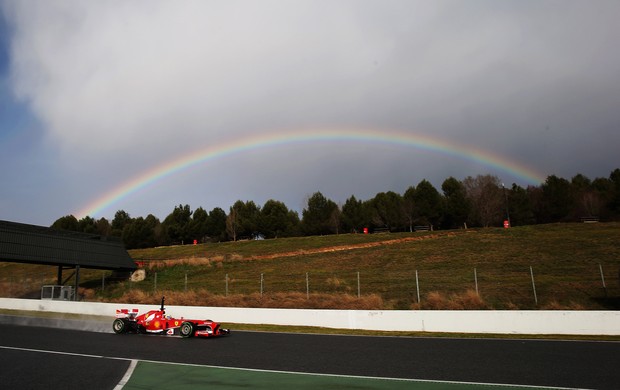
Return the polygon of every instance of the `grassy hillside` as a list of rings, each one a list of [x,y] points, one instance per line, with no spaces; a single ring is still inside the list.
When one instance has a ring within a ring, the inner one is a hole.
[[[436,232],[364,235],[343,235],[179,246],[130,251],[131,257],[145,265],[146,279],[138,282],[114,282],[108,272],[82,270],[81,292],[87,300],[110,300],[155,303],[163,293],[170,304],[197,304],[227,306],[395,309],[565,309],[596,309],[617,308],[620,295],[620,223],[595,223],[591,224],[560,224],[518,227],[507,229],[494,228]],[[54,283],[56,268],[0,263],[0,280],[3,296],[15,296],[38,290],[43,283]],[[533,273],[536,292],[535,298],[530,267]],[[605,289],[601,277],[601,268],[605,279]]]

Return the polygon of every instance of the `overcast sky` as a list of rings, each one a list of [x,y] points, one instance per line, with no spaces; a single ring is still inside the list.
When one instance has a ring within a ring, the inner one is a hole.
[[[550,1],[362,1],[331,0],[295,1],[54,1],[0,0],[0,219],[48,226],[61,216],[78,213],[94,201],[160,165],[199,150],[267,134],[290,134],[365,129],[390,135],[400,133],[440,140],[444,144],[496,154],[506,161],[542,175],[606,177],[620,165],[620,1]],[[237,200],[254,200],[260,207],[268,198],[283,201],[289,208],[301,211],[309,195],[317,191],[340,204],[352,195],[364,200],[389,189],[399,193],[427,178],[439,190],[444,179],[492,173],[508,184],[540,185],[500,167],[460,156],[405,145],[353,140],[345,141],[313,141],[268,145],[221,156],[174,173],[115,201],[92,217],[112,219],[118,209],[137,217],[152,214],[163,220],[178,204],[227,210]]]

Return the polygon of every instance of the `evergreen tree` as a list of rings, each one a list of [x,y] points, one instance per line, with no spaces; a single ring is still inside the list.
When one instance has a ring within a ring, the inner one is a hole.
[[[342,219],[343,231],[348,232],[360,232],[365,227],[370,227],[369,219],[366,214],[365,209],[361,200],[357,200],[353,195],[347,199],[345,203],[342,207],[341,215]]]
[[[260,210],[260,232],[267,238],[275,238],[288,236],[293,232],[294,226],[293,227],[294,221],[291,220],[289,210],[283,202],[277,201],[269,199]]]
[[[453,177],[450,177],[442,183],[442,189],[445,201],[445,205],[444,214],[442,220],[442,228],[451,229],[462,227],[467,222],[467,218],[470,213],[471,206],[467,198],[466,190],[463,184]]]
[[[191,220],[189,223],[189,233],[193,238],[199,242],[204,243],[208,235],[207,233],[208,225],[208,214],[201,206],[193,212]]]
[[[152,224],[152,220],[148,220],[140,217],[134,219],[127,225],[125,227],[123,231],[122,238],[123,242],[127,249],[135,249],[150,248],[156,246],[157,242]]]
[[[89,216],[85,216],[85,217],[79,220],[78,223],[78,231],[91,234],[97,234],[97,229],[95,220],[91,217]]]
[[[112,232],[112,229],[110,224],[107,219],[103,217],[96,221],[96,228],[97,234],[101,235],[102,236],[110,236]]]
[[[248,201],[244,202],[238,199],[231,208],[230,216],[234,216],[234,222],[231,218],[232,228],[234,226],[236,239],[249,239],[253,238],[259,233],[260,217],[260,208],[252,201]]]
[[[118,210],[115,214],[114,218],[111,225],[112,231],[112,235],[118,237],[122,237],[122,232],[125,226],[131,222],[131,218],[129,214],[123,210]]]
[[[226,222],[227,218],[226,214],[223,209],[216,207],[210,211],[208,216],[206,233],[210,238],[211,241],[216,242],[224,241],[226,238]]]
[[[375,213],[374,212],[375,219],[374,221],[378,226],[387,228],[390,231],[398,231],[402,226],[403,216],[402,212],[403,208],[403,202],[400,195],[392,191],[378,193],[373,199],[372,203]]]
[[[78,221],[76,217],[72,215],[68,215],[60,218],[55,221],[51,226],[52,228],[61,230],[74,231],[79,232],[80,227]]]
[[[508,205],[509,209],[511,226],[519,226],[533,224],[536,222],[532,200],[530,194],[530,188],[525,189],[513,183],[511,189],[508,193]]]
[[[620,169],[616,169],[611,172],[609,179],[611,184],[611,189],[609,197],[608,207],[613,218],[620,218]]]
[[[541,186],[542,192],[542,219],[544,223],[565,221],[569,220],[571,212],[574,206],[574,202],[571,192],[571,186],[567,179],[557,177],[556,175],[550,175]]]
[[[190,229],[190,224],[192,212],[189,205],[185,205],[175,206],[174,211],[164,219],[162,226],[167,237],[170,243],[175,244],[184,244],[194,241]]]
[[[443,199],[441,195],[430,182],[424,179],[416,186],[413,201],[416,206],[416,224],[425,225],[439,226],[443,211]]]
[[[323,196],[320,192],[315,192],[308,200],[307,208],[303,209],[302,214],[302,226],[303,230],[306,235],[318,235],[334,233],[338,230],[334,226],[334,215],[338,210],[337,204]]]

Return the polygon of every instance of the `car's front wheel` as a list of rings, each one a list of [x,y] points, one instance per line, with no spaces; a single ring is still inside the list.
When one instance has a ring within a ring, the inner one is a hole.
[[[127,326],[124,320],[119,318],[118,318],[114,320],[113,325],[113,331],[118,334],[125,333],[127,330]]]
[[[182,337],[187,338],[192,337],[194,334],[194,324],[190,322],[183,322],[180,328],[180,333]]]

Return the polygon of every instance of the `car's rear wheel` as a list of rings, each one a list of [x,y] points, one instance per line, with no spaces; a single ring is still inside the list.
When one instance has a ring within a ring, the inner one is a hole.
[[[118,318],[114,320],[113,325],[113,331],[118,334],[125,333],[127,330],[127,325],[125,321],[122,319]]]
[[[183,322],[180,328],[180,333],[182,337],[187,338],[192,337],[194,334],[194,324],[190,322]]]

